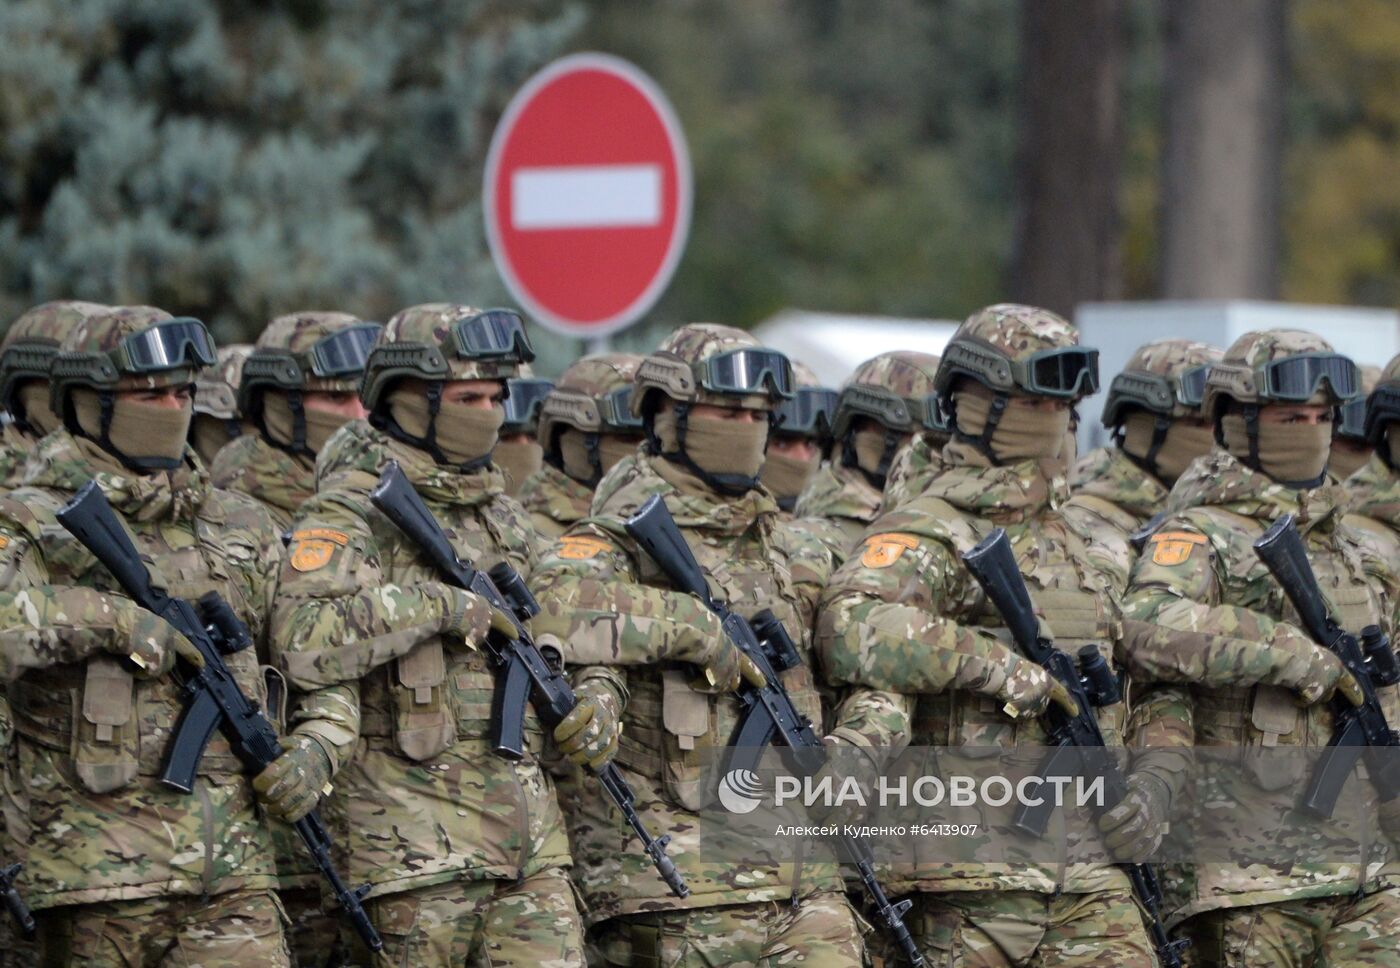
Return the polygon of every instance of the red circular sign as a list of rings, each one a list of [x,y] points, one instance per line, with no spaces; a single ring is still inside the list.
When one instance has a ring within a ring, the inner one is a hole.
[[[669,103],[651,79],[629,63],[608,55],[580,54],[558,60],[533,77],[510,102],[494,134],[486,161],[484,200],[487,235],[496,266],[521,307],[547,327],[569,335],[601,336],[634,322],[653,305],[669,281],[683,250],[689,224],[692,186],[685,139]]]

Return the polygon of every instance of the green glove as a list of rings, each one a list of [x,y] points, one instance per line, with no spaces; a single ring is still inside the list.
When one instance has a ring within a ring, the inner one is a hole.
[[[1148,773],[1134,773],[1127,778],[1129,792],[1121,802],[1098,819],[1098,826],[1108,850],[1117,861],[1128,863],[1145,862],[1160,846],[1169,819],[1170,797],[1167,786],[1163,781]]]
[[[184,659],[195,669],[203,669],[205,658],[188,638],[155,613],[139,608],[132,633],[127,639],[114,641],[109,651],[125,657],[142,678],[155,678],[169,673],[178,657]]]
[[[612,690],[598,679],[590,679],[576,689],[577,705],[554,729],[553,736],[560,753],[576,765],[596,771],[606,765],[616,754],[621,730],[619,700]]]
[[[283,737],[281,744],[284,752],[253,779],[253,787],[257,798],[271,816],[292,823],[307,815],[317,804],[320,798],[330,792],[331,763],[320,743],[311,736]]]

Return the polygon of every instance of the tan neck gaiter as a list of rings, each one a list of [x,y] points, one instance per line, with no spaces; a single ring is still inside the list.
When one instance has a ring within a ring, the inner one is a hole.
[[[1346,480],[1367,463],[1373,452],[1372,448],[1356,442],[1333,439],[1327,469],[1340,480]]]
[[[1275,481],[1287,484],[1309,482],[1322,476],[1329,457],[1333,426],[1331,420],[1317,424],[1297,424],[1259,423],[1258,451],[1260,470]],[[1249,457],[1249,441],[1244,417],[1239,414],[1226,414],[1222,423],[1226,449],[1239,460],[1247,461]]]
[[[765,419],[747,422],[692,416],[688,417],[685,453],[701,470],[714,475],[729,474],[756,478],[763,463],[769,425]],[[674,452],[676,448],[677,423],[673,409],[656,413],[654,428],[665,452]]]
[[[266,392],[263,401],[263,419],[269,437],[275,442],[284,446],[291,446],[294,438],[294,417],[288,396],[282,392]],[[304,407],[306,445],[314,454],[319,452],[332,435],[353,418],[342,414],[308,407]]]
[[[516,496],[527,480],[540,469],[543,463],[543,449],[533,438],[524,441],[514,440],[498,440],[492,452],[492,462],[504,471],[506,478],[506,492],[508,496]]]
[[[1209,425],[1192,423],[1185,420],[1173,420],[1170,425],[1164,441],[1155,458],[1157,475],[1168,485],[1173,484],[1196,458],[1208,454],[1214,447],[1213,429]],[[1140,410],[1130,414],[1124,422],[1124,438],[1122,448],[1124,452],[1143,460],[1149,451],[1153,440],[1155,419],[1154,415]]]
[[[231,440],[224,420],[205,414],[197,413],[193,416],[190,443],[206,467],[212,463],[219,450]]]
[[[888,472],[888,466],[881,472],[880,463],[885,451],[885,431],[883,427],[876,426],[866,428],[853,433],[852,444],[856,457],[858,467],[869,475],[882,476]],[[890,455],[890,462],[893,462],[894,455],[902,444],[902,440]]]
[[[1064,439],[1069,430],[1071,414],[1069,408],[1046,410],[1017,407],[1013,399],[1002,415],[992,435],[991,448],[998,461],[1013,462],[1030,459],[1056,458],[1060,455]],[[991,410],[992,395],[990,391],[960,390],[954,394],[958,429],[971,437],[979,437],[985,427]]]
[[[490,454],[496,443],[499,429],[504,421],[504,409],[498,405],[488,409],[457,403],[442,402],[436,421],[436,445],[450,465],[458,466],[482,459]],[[428,401],[426,395],[398,389],[389,396],[389,412],[405,432],[419,438],[426,437],[429,419]]]
[[[47,435],[60,427],[61,422],[50,408],[50,390],[47,384],[36,381],[28,381],[19,388],[17,395],[24,410],[26,420],[35,430],[39,436]]]
[[[802,460],[783,454],[771,452],[766,456],[759,479],[778,500],[783,501],[798,497],[815,472],[820,462],[820,454],[810,460]]]
[[[108,434],[111,445],[119,455],[131,460],[178,460],[183,456],[193,412],[191,402],[180,408],[162,407],[119,397],[114,402],[111,425]],[[79,388],[73,393],[74,405],[79,425],[87,437],[94,441],[101,439],[101,407],[97,392]]]
[[[587,445],[587,434],[575,428],[566,428],[559,435],[558,440],[565,474],[577,482],[590,483],[598,472],[589,460]],[[601,454],[599,458],[601,464]]]
[[[606,474],[618,463],[625,458],[635,454],[641,441],[639,437],[610,434],[603,434],[600,439],[599,454],[604,474]]]

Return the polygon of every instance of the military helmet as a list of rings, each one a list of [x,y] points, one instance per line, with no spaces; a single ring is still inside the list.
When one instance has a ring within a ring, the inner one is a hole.
[[[841,389],[833,419],[832,431],[835,439],[845,439],[857,419],[863,417],[874,420],[887,430],[903,435],[924,430],[941,431],[946,429],[934,390],[936,377],[940,370],[940,356],[912,351],[895,351],[876,356],[860,364]]]
[[[837,391],[824,385],[810,368],[796,360],[791,360],[796,386],[792,397],[781,402],[776,410],[776,424],[773,429],[774,436],[793,438],[811,438],[825,448],[832,438],[832,427],[838,396]]]
[[[520,366],[520,374],[506,382],[505,394],[503,404],[504,418],[500,433],[502,437],[517,434],[536,435],[544,401],[555,385],[552,381],[536,377],[528,362]]]
[[[541,411],[538,438],[547,452],[555,451],[558,433],[567,427],[586,433],[611,433],[635,436],[643,432],[642,419],[632,411],[631,401],[636,373],[643,359],[639,354],[615,353],[584,357],[569,366],[544,401]]]
[[[238,390],[244,365],[253,350],[252,344],[231,344],[218,347],[216,364],[201,370],[195,382],[196,392],[194,406],[194,413],[224,420],[237,420],[242,418],[238,400]]]
[[[200,369],[216,363],[216,348],[212,337],[202,322],[190,317],[174,317],[162,310],[147,306],[107,307],[85,314],[63,341],[51,367],[51,406],[55,413],[66,420],[64,403],[70,390],[80,386],[103,392],[165,388],[193,383]]]
[[[1222,351],[1208,344],[1177,339],[1154,341],[1141,347],[1130,357],[1123,370],[1111,381],[1102,417],[1104,426],[1112,429],[1120,426],[1134,407],[1165,417],[1177,419],[1200,414],[1209,366],[1223,357]]]
[[[999,393],[1047,396],[1076,400],[1098,391],[1098,350],[1079,346],[1077,332],[1064,318],[1049,310],[1018,304],[997,304],[975,312],[961,324],[944,350],[935,381],[935,392],[946,399],[960,377],[968,377]]]
[[[1207,377],[1201,414],[1216,421],[1222,416],[1227,399],[1246,404],[1293,403],[1343,404],[1360,394],[1360,373],[1353,360],[1335,352],[1327,341],[1316,334],[1301,330],[1276,329],[1246,333],[1231,345],[1221,360],[1211,365]]]
[[[1391,359],[1380,375],[1377,385],[1368,398],[1365,422],[1365,437],[1373,445],[1379,445],[1381,439],[1390,423],[1400,421],[1400,354]]]
[[[237,393],[238,411],[251,418],[257,413],[262,394],[268,390],[328,392],[352,392],[358,389],[368,356],[383,327],[343,312],[302,311],[276,317],[261,333],[243,368]]]
[[[95,303],[75,301],[53,301],[32,308],[21,314],[9,327],[0,346],[0,408],[19,421],[24,419],[23,406],[18,397],[19,386],[29,380],[49,381],[52,363],[58,352],[62,341],[78,322],[90,314],[109,308]]]
[[[372,414],[385,409],[391,386],[403,378],[417,378],[429,381],[470,380],[507,380],[519,376],[521,365],[534,360],[534,352],[519,313],[509,309],[479,309],[460,304],[434,303],[405,308],[394,315],[383,329],[368,358],[361,387],[362,402]]]
[[[639,364],[630,406],[638,418],[656,411],[661,396],[683,403],[701,403],[741,409],[772,410],[778,402],[792,397],[795,383],[791,363],[783,353],[762,346],[751,334],[735,328],[711,323],[691,323],[676,330]]]
[[[1361,381],[1361,389],[1357,396],[1342,406],[1334,431],[1334,437],[1351,440],[1363,445],[1366,441],[1366,416],[1368,399],[1380,382],[1382,372],[1379,367],[1372,365],[1360,365],[1359,369]]]

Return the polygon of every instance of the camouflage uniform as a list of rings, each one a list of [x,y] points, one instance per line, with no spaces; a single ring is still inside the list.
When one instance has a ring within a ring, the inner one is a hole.
[[[1001,706],[1021,695],[1045,697],[1046,673],[992,636],[1003,622],[957,557],[1000,526],[1007,531],[1037,611],[1054,632],[1057,647],[1072,654],[1087,643],[1110,655],[1119,633],[1114,551],[1105,554],[1095,533],[1066,508],[1069,496],[1064,464],[1059,457],[1032,458],[1001,464],[977,446],[990,444],[959,431],[943,451],[944,467],[918,495],[870,525],[860,554],[849,557],[827,586],[816,641],[828,675],[836,684],[855,684],[904,694],[914,743],[926,746],[1044,746],[1045,735],[1038,719],[1012,719]],[[1151,948],[1122,870],[1103,864],[988,864],[942,860],[920,841],[911,859],[886,866],[881,879],[891,892],[914,891],[914,907],[907,922],[929,965],[1151,965]],[[1048,311],[1001,304],[972,315],[946,348],[937,377],[937,390],[946,401],[957,379],[983,379],[964,367],[960,346],[1019,362],[1037,352],[1074,352],[1075,336],[1068,323]],[[1108,743],[1121,745],[1125,714],[1122,703],[1097,710]],[[957,756],[940,754],[940,767],[956,773]],[[983,808],[989,824],[1007,824],[994,808]],[[1076,382],[1073,397],[1087,392]]]
[[[505,474],[507,495],[518,500],[524,485],[542,467],[543,451],[538,439],[539,420],[544,399],[555,386],[550,381],[534,377],[530,364],[521,364],[521,376],[508,380],[505,406],[505,419],[500,430],[500,437],[492,458],[493,463]]]
[[[238,393],[243,366],[254,347],[245,343],[219,347],[217,364],[201,371],[197,380],[190,442],[206,467],[212,465],[220,449],[231,441],[244,435],[249,430],[238,405]]]
[[[555,539],[587,514],[592,498],[605,469],[598,448],[604,436],[615,438],[638,433],[640,428],[618,426],[611,418],[619,415],[630,424],[628,412],[613,410],[617,405],[626,408],[640,356],[635,354],[606,354],[579,359],[566,370],[541,407],[538,436],[545,453],[544,466],[526,482],[517,499],[526,509],[537,532],[545,539]],[[584,479],[567,474],[559,437],[570,428],[579,432],[594,464],[592,479]]]
[[[1381,368],[1370,365],[1360,366],[1362,393],[1342,407],[1341,414],[1335,427],[1329,462],[1329,472],[1339,480],[1344,482],[1353,474],[1361,470],[1374,454],[1374,445],[1365,432],[1367,399],[1377,386],[1382,377]]]
[[[650,442],[635,458],[623,460],[602,482],[590,516],[569,531],[541,565],[532,584],[543,610],[533,627],[561,637],[578,681],[605,679],[623,707],[624,727],[616,763],[637,795],[637,808],[652,834],[672,837],[668,850],[693,892],[684,900],[671,896],[608,803],[586,783],[570,818],[579,857],[576,875],[609,965],[861,964],[859,921],[842,895],[839,870],[829,862],[797,864],[762,855],[741,866],[718,865],[703,858],[698,811],[707,798],[699,760],[726,742],[741,707],[732,695],[702,693],[688,685],[691,666],[669,658],[679,631],[715,622],[699,599],[672,590],[622,525],[651,496],[660,494],[718,594],[749,614],[771,607],[810,660],[808,631],[830,560],[824,549],[780,521],[773,497],[752,483],[741,496],[726,496],[676,460],[656,456],[663,448],[654,429],[662,405],[688,412],[688,401],[762,411],[773,407],[768,391],[736,395],[661,390],[650,366],[684,370],[686,387],[697,385],[689,370],[718,354],[757,346],[750,335],[728,327],[701,324],[682,327],[642,364],[633,401],[646,418]],[[781,674],[795,704],[816,722],[821,715],[812,669],[806,663]],[[847,742],[894,746],[900,739],[883,731],[891,716],[882,706],[865,706],[851,714],[867,713],[866,733],[852,729]]]
[[[318,377],[298,361],[297,354],[305,354],[322,339],[363,322],[352,315],[332,312],[299,312],[275,318],[236,366],[243,377],[231,384],[238,389],[233,401],[220,399],[220,413],[246,415],[253,430],[230,441],[217,454],[210,469],[214,486],[248,495],[268,511],[281,533],[286,533],[299,506],[314,493],[314,455],[276,443],[266,434],[260,418],[262,393],[299,381],[301,391],[355,392],[361,375],[359,371],[334,377]],[[277,855],[279,894],[291,922],[289,941],[295,965],[324,964],[337,939],[337,918],[323,911],[319,873],[298,835],[287,824],[275,821],[270,824]],[[221,354],[219,373],[228,375],[233,364]],[[294,378],[282,369],[290,361],[298,375]],[[278,681],[277,694],[285,696],[286,686]],[[285,710],[273,709],[274,716],[284,715]]]
[[[832,431],[834,442],[830,461],[820,470],[799,499],[794,513],[800,518],[824,518],[832,522],[840,532],[840,542],[831,546],[839,562],[854,549],[859,539],[878,514],[888,471],[897,451],[918,431],[938,432],[936,408],[932,409],[934,376],[940,362],[938,356],[910,351],[898,351],[881,355],[861,363],[843,387],[838,401]],[[874,423],[884,433],[883,448],[874,471],[860,467],[856,438],[861,419]]]
[[[484,361],[459,357],[450,330],[476,313],[467,307],[433,303],[401,311],[390,321],[368,363],[362,396],[373,421],[348,423],[326,447],[318,470],[319,488],[297,515],[272,621],[282,669],[298,694],[289,720],[294,735],[313,738],[330,758],[335,780],[325,811],[344,850],[346,881],[371,885],[367,910],[385,941],[387,962],[398,964],[580,965],[580,924],[565,871],[570,862],[564,826],[550,779],[538,762],[545,740],[532,709],[526,717],[527,752],[518,763],[493,755],[490,737],[494,677],[486,656],[449,635],[456,607],[429,562],[369,501],[369,492],[390,460],[397,461],[464,559],[484,569],[504,560],[528,577],[534,561],[536,537],[522,508],[503,494],[503,474],[484,462],[473,471],[435,462],[425,451],[402,440],[384,402],[393,381],[411,373],[395,368],[393,354],[417,349],[438,380],[507,379],[518,368],[518,357]]]
[[[16,748],[7,765],[5,812],[15,836],[30,843],[23,890],[38,914],[45,963],[104,966],[287,964],[270,842],[254,811],[250,785],[228,743],[216,732],[201,760],[193,794],[176,793],[158,779],[167,740],[185,700],[170,676],[138,677],[119,655],[160,647],[153,637],[165,626],[118,592],[110,573],[55,522],[54,513],[86,482],[96,479],[153,573],[172,594],[189,599],[217,590],[260,640],[273,593],[279,539],[267,513],[247,498],[214,489],[189,448],[179,469],[146,475],[129,472],[91,441],[61,429],[42,440],[24,486],[0,501],[0,573],[7,577],[0,598],[0,655],[15,716]],[[127,337],[171,317],[145,306],[92,312],[65,340],[55,366],[100,362]],[[194,378],[192,364],[145,375],[124,375],[116,389],[186,384]],[[252,649],[225,658],[245,693],[265,696]],[[70,387],[91,384],[55,369],[53,408],[61,414]]]
[[[1369,546],[1374,557],[1383,561],[1400,562],[1400,474],[1396,471],[1397,458],[1392,441],[1400,435],[1395,428],[1400,425],[1400,356],[1387,365],[1369,399],[1366,424],[1367,436],[1375,451],[1365,465],[1345,482],[1350,498],[1349,514],[1346,520]]]
[[[760,479],[774,496],[785,520],[792,520],[798,498],[813,475],[819,471],[825,454],[830,449],[832,432],[831,428],[837,396],[836,391],[823,386],[810,368],[796,360],[791,360],[796,384],[793,398],[782,402],[778,407],[776,423],[772,431],[772,437]],[[784,478],[775,462],[772,441],[806,441],[818,451],[814,460],[806,466],[810,474],[801,487],[784,486]]]
[[[1331,479],[1307,490],[1279,483],[1230,452],[1219,450],[1193,464],[1170,492],[1165,522],[1156,530],[1135,567],[1125,604],[1131,669],[1145,679],[1189,685],[1194,708],[1195,743],[1201,747],[1282,748],[1323,745],[1333,733],[1333,716],[1321,701],[1340,675],[1340,664],[1290,621],[1295,614],[1251,546],[1270,524],[1285,513],[1295,514],[1313,570],[1345,627],[1354,630],[1373,623],[1392,628],[1392,617],[1369,577],[1389,570],[1384,563],[1369,561],[1353,530],[1342,521],[1341,491]],[[1400,896],[1395,893],[1383,841],[1371,844],[1368,865],[1298,862],[1290,866],[1201,864],[1175,873],[1183,903],[1174,915],[1203,963],[1228,966],[1285,965],[1400,965],[1393,938],[1400,921]],[[1220,427],[1227,398],[1247,407],[1260,407],[1261,368],[1297,354],[1330,352],[1326,342],[1312,334],[1282,330],[1244,335],[1210,371],[1204,407]],[[1303,777],[1261,772],[1244,759],[1244,767],[1204,778],[1200,801],[1221,799],[1239,805],[1266,830],[1277,830],[1292,812]],[[1366,782],[1352,779],[1347,800],[1374,817],[1374,795]],[[1351,819],[1334,819],[1349,845],[1367,840]],[[1211,813],[1201,809],[1198,829],[1225,836],[1249,836],[1247,831],[1209,828]],[[1394,719],[1395,689],[1382,690],[1388,713]],[[1319,390],[1314,402],[1338,402],[1335,390]],[[1299,695],[1314,704],[1300,709]]]

